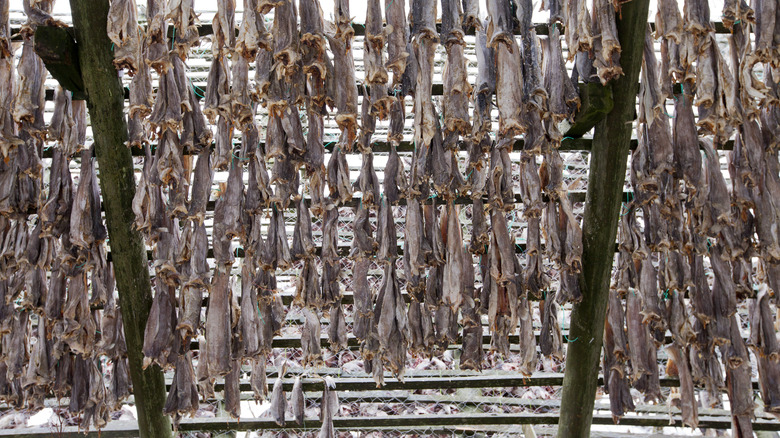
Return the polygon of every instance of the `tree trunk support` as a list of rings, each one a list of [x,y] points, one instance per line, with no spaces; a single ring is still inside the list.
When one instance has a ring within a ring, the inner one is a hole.
[[[572,307],[570,338],[577,341],[568,343],[558,434],[560,438],[589,438],[597,387],[605,318],[618,222],[637,95],[648,12],[649,0],[632,0],[622,5],[617,21],[618,37],[622,47],[621,64],[624,74],[611,84],[614,101],[612,110],[596,125],[592,144],[588,186],[583,223],[583,265],[580,283],[583,294],[583,300]]]
[[[144,332],[152,301],[152,297],[147,258],[141,234],[133,228],[132,200],[136,192],[131,151],[126,147],[127,127],[123,112],[124,91],[112,62],[111,42],[107,35],[108,0],[70,0],[80,64],[95,143],[95,150],[98,161],[100,182],[116,282],[124,325],[129,363],[138,418],[139,435],[143,438],[170,438],[172,434],[170,419],[162,413],[165,400],[165,385],[163,373],[157,365],[142,369]]]

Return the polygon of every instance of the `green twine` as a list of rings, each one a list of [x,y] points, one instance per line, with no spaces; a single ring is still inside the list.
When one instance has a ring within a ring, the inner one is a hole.
[[[247,158],[243,158],[235,154],[235,151],[231,151],[231,153],[233,157],[242,161],[247,161],[249,160],[248,156]]]
[[[387,4],[386,8],[386,12],[389,11],[390,6],[393,4],[394,0],[392,0]]]
[[[622,211],[620,216],[622,217],[630,213],[632,209],[631,210],[630,204],[632,203],[633,199],[633,192],[627,192],[627,202],[622,203],[621,208]]]
[[[174,48],[174,44],[176,32],[176,28],[174,27],[173,26],[173,31],[171,41],[171,50],[175,49]]]
[[[193,92],[200,98],[205,98],[204,94],[205,94],[204,90],[199,87],[195,86],[191,79],[189,79]],[[197,93],[199,89],[201,93]]]

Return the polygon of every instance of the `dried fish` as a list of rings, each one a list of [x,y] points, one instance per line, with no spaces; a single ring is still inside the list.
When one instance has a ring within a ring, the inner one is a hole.
[[[294,421],[297,425],[302,426],[304,419],[304,414],[305,402],[302,387],[302,381],[300,376],[296,376],[293,386],[290,402]]]
[[[164,412],[169,415],[195,414],[199,406],[198,394],[194,374],[192,352],[188,352],[177,357],[175,368],[174,378],[165,403]]]
[[[334,438],[336,435],[333,423],[333,417],[338,414],[339,406],[338,396],[335,390],[335,383],[331,377],[325,377],[322,401],[322,407],[320,415],[322,424],[318,438]]]
[[[285,415],[287,403],[286,397],[283,388],[282,379],[286,371],[287,362],[285,362],[273,386],[271,398],[271,403],[270,414],[278,426],[284,427],[286,423],[285,419]]]
[[[395,265],[391,263],[385,263],[383,270],[383,277],[374,309],[374,324],[377,328],[377,332],[380,346],[380,353],[385,366],[397,377],[401,379],[405,372],[407,328],[408,324],[405,307],[398,282]]]
[[[593,34],[594,36],[592,45],[595,56],[594,65],[601,83],[605,84],[611,80],[623,74],[620,64],[620,57],[621,47],[619,42],[615,19],[616,4],[608,0],[594,0],[592,15]]]
[[[302,354],[303,356],[302,361],[305,366],[317,366],[322,363],[322,357],[320,343],[321,331],[320,320],[316,312],[306,307],[302,309],[304,317],[304,326],[302,330],[301,340]]]
[[[154,364],[164,367],[175,364],[168,361],[172,355],[174,359],[178,352],[173,350],[175,337],[174,330],[177,325],[176,320],[176,314],[175,289],[158,279],[155,285],[155,295],[145,329],[143,350],[144,356],[144,367]]]
[[[205,334],[208,344],[205,360],[208,366],[208,376],[224,375],[230,372],[231,366],[231,312],[230,305],[232,300],[231,294],[229,269],[219,265],[215,267],[214,275],[209,295],[209,303],[206,315],[205,328]]]

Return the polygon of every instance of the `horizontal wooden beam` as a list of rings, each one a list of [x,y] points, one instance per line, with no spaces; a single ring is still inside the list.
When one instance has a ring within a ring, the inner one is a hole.
[[[470,426],[505,425],[556,425],[559,418],[557,413],[524,413],[503,414],[487,413],[460,413],[448,415],[427,414],[423,415],[396,415],[380,417],[335,417],[333,421],[335,428],[341,430],[382,431],[388,430],[425,433],[433,429],[453,433],[470,430]],[[315,430],[321,428],[321,420],[313,418],[305,420],[302,426],[296,426],[290,421],[286,427],[279,427],[272,418],[247,418],[235,419],[210,417],[208,418],[186,418],[181,420],[178,427],[179,432],[253,431],[262,430]],[[0,437],[4,436],[18,438],[36,438],[53,435],[64,438],[128,438],[138,435],[137,422],[117,422],[110,423],[102,430],[85,433],[74,426],[0,430]],[[620,426],[669,427],[685,427],[680,416],[656,415],[629,415],[620,419]],[[703,429],[728,429],[732,426],[730,417],[710,416],[699,416],[698,428]],[[753,421],[753,428],[757,431],[780,431],[780,422],[762,419]],[[615,425],[611,415],[598,414],[593,416],[593,424],[602,425]]]

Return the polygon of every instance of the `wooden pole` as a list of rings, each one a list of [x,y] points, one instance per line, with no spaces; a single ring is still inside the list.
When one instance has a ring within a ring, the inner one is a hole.
[[[163,373],[158,366],[142,369],[144,332],[152,301],[148,264],[142,237],[132,226],[134,217],[131,206],[135,191],[132,156],[127,146],[127,127],[123,112],[124,92],[112,61],[111,42],[107,35],[108,0],[70,0],[80,64],[94,139],[110,246],[128,350],[129,365],[138,417],[139,434],[143,438],[159,437],[168,438],[172,436],[170,419],[162,413],[165,400],[165,385]]]
[[[590,436],[598,377],[611,270],[615,254],[614,250],[636,102],[648,12],[649,0],[633,0],[622,5],[617,21],[618,37],[622,47],[621,64],[624,74],[610,84],[614,101],[612,110],[596,125],[592,144],[588,186],[583,223],[583,266],[580,281],[584,299],[573,306],[569,338],[577,341],[567,343],[566,366],[563,385],[561,412],[557,437],[573,438]]]

